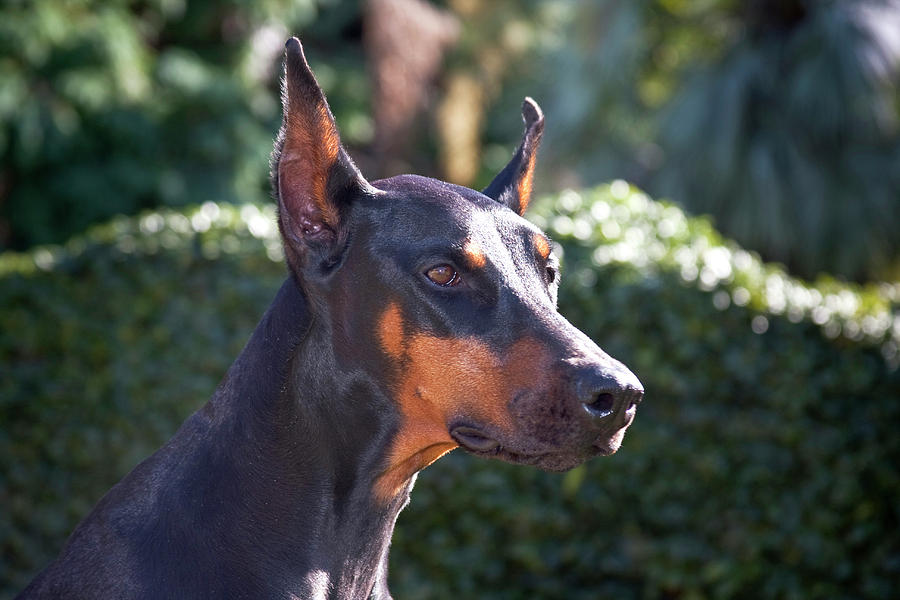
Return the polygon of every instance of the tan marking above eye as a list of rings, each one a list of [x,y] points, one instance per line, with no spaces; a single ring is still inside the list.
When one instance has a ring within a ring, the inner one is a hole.
[[[456,270],[451,266],[447,264],[441,264],[431,268],[425,273],[429,280],[438,285],[444,287],[450,287],[459,283],[459,276]]]
[[[479,269],[484,267],[486,263],[486,258],[483,250],[479,244],[471,240],[466,240],[463,246],[463,252],[467,263],[470,268]]]
[[[545,260],[549,257],[551,250],[550,245],[546,237],[538,233],[533,233],[532,240],[535,248],[538,254]]]

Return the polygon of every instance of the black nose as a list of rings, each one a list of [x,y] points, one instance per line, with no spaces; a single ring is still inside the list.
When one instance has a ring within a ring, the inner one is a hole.
[[[621,426],[630,420],[643,396],[643,388],[638,380],[631,372],[624,368],[609,372],[601,368],[583,369],[579,374],[576,384],[577,398],[590,418],[598,425],[603,425],[615,423]]]

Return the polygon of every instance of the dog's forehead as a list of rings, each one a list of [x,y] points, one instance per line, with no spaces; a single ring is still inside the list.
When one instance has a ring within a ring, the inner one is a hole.
[[[376,181],[373,185],[387,194],[386,198],[389,202],[423,206],[433,211],[434,215],[457,213],[462,220],[470,217],[473,209],[483,209],[490,210],[499,204],[481,193],[469,188],[418,175],[398,175],[398,176]]]
[[[374,182],[373,186],[386,193],[380,201],[389,209],[385,213],[394,229],[405,232],[411,237],[442,237],[454,241],[491,238],[508,243],[515,239],[530,238],[540,232],[534,225],[503,205],[475,190],[434,179],[413,175],[402,175]],[[415,223],[415,228],[410,229],[410,223]]]
[[[471,204],[485,208],[497,203],[492,199],[479,192],[472,189],[427,177],[415,175],[401,175],[373,182],[374,187],[390,194],[395,197],[400,197],[427,202],[434,201],[441,202],[449,205],[460,204],[464,205]]]

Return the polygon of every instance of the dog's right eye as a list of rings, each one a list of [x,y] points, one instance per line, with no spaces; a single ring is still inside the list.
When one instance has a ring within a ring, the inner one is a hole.
[[[444,287],[451,287],[457,285],[460,279],[458,273],[451,265],[446,264],[442,264],[429,268],[425,274],[428,279],[437,285]]]

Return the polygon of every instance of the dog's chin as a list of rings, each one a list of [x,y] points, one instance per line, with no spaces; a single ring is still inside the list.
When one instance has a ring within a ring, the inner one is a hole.
[[[494,459],[514,464],[532,466],[546,471],[561,472],[567,471],[579,465],[600,452],[590,452],[586,454],[540,453],[528,453],[516,452],[500,446],[490,451],[475,450],[461,445],[462,449],[468,453],[480,457]]]

